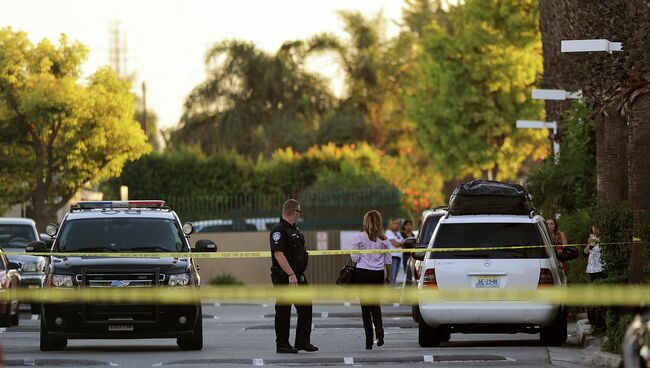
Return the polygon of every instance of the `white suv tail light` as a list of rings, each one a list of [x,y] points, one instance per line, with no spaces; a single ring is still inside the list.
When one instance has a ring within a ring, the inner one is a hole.
[[[545,268],[541,268],[540,270],[540,274],[539,278],[538,287],[553,287],[554,283],[553,276],[550,270]]]
[[[432,287],[437,288],[437,283],[435,274],[435,270],[434,268],[430,268],[425,271],[423,278],[423,286],[426,287]]]

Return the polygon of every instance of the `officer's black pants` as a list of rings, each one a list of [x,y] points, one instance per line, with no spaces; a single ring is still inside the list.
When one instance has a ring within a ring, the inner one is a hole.
[[[366,345],[371,345],[373,341],[373,324],[374,324],[376,335],[379,340],[384,338],[383,322],[382,319],[381,309],[379,305],[370,305],[361,300],[361,306],[363,323],[366,339]],[[356,284],[363,284],[382,285],[385,279],[383,270],[369,270],[360,268],[356,268],[354,278]]]
[[[289,346],[291,310],[291,304],[278,304],[276,301],[275,310],[275,321],[276,343],[277,347],[284,347]],[[312,304],[302,305],[298,305],[294,304],[297,311],[297,326],[294,346],[302,346],[310,344],[310,337],[312,321]],[[288,286],[288,276],[285,283],[284,278],[280,277],[276,285]],[[297,274],[300,284],[307,284],[306,279]]]

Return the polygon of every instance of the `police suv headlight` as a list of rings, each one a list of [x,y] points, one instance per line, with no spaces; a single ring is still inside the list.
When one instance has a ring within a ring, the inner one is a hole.
[[[36,272],[36,271],[38,268],[36,263],[28,262],[24,263],[23,262],[21,269],[24,272]]]
[[[190,278],[188,274],[173,274],[169,276],[168,285],[171,286],[186,286],[189,284]]]
[[[54,287],[72,287],[73,285],[73,280],[71,275],[52,275],[50,285]]]

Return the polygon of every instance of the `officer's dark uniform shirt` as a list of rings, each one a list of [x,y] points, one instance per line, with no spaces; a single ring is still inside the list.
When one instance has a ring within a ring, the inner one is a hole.
[[[299,275],[305,272],[308,262],[308,255],[305,246],[305,240],[304,236],[296,225],[291,224],[285,220],[281,218],[279,222],[274,226],[270,233],[270,245],[272,253],[273,271],[285,274],[279,265],[273,253],[275,251],[282,251],[287,259],[289,264],[296,275]]]

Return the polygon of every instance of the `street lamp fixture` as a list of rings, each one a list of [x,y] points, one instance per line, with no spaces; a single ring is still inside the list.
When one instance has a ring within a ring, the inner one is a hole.
[[[549,89],[532,89],[532,99],[551,100],[559,100],[574,99],[578,99],[582,97],[582,91],[573,92],[569,92],[565,90]]]
[[[558,126],[556,121],[547,122],[543,121],[533,120],[516,120],[516,128],[535,129],[553,129],[553,136],[552,138],[555,163],[557,163],[559,159],[560,147],[559,143],[554,139],[557,135],[557,128]]]
[[[623,50],[623,46],[621,42],[611,42],[605,39],[595,39],[591,40],[561,40],[561,53],[586,52],[609,52],[607,53],[619,52]]]

